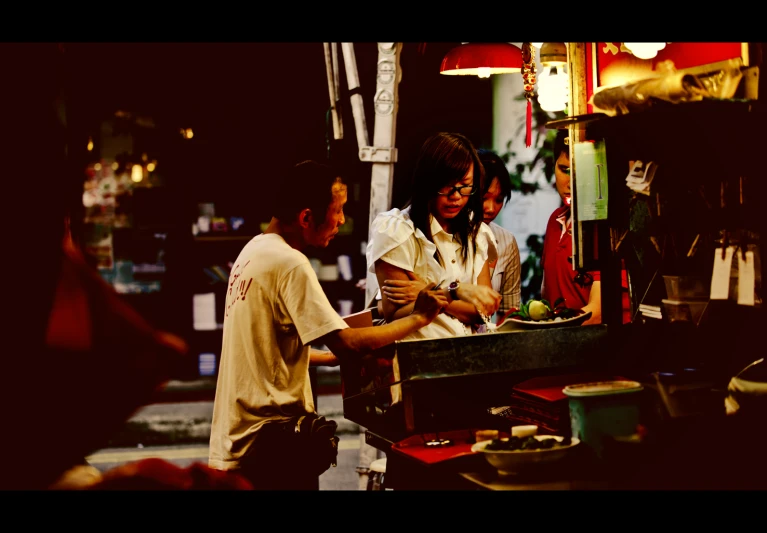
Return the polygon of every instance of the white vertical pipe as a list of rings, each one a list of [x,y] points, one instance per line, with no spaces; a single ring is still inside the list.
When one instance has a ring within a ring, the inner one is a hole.
[[[342,109],[340,105],[340,80],[338,54],[338,43],[333,43],[331,43],[331,51],[334,87],[335,105],[334,107],[336,112],[338,127],[337,134],[335,133],[334,139],[343,139],[343,130]]]
[[[359,81],[354,50],[353,43],[341,43],[347,79],[348,88],[351,94],[351,102],[358,146],[360,151],[369,145],[368,138],[368,132],[365,117],[362,97],[358,90],[360,86]]]
[[[376,93],[374,105],[375,112],[374,133],[374,147],[391,149],[391,156],[388,162],[376,162],[372,163],[369,221],[369,228],[376,215],[391,208],[394,167],[396,160],[395,140],[396,136],[396,119],[398,108],[398,87],[401,76],[400,59],[402,43],[378,43],[378,60]],[[366,280],[366,302],[371,302],[379,288],[375,274],[368,272]]]
[[[336,86],[334,82],[334,78],[332,60],[331,56],[330,43],[323,43],[325,57],[325,61],[331,112],[334,136],[336,140],[341,139],[343,136],[336,107],[337,95]]]

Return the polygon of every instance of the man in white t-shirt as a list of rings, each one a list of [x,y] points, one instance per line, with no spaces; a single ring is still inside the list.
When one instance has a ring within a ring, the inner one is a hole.
[[[284,180],[283,193],[273,202],[273,217],[267,229],[246,244],[235,262],[230,275],[225,307],[223,338],[210,441],[209,467],[224,470],[236,470],[249,479],[257,489],[318,490],[318,475],[329,466],[335,455],[318,457],[318,447],[310,444],[316,433],[303,422],[316,419],[309,375],[309,365],[338,365],[338,358],[362,355],[402,338],[429,324],[449,302],[444,290],[433,291],[434,283],[420,292],[413,314],[388,324],[366,328],[349,328],[328,301],[308,260],[302,251],[306,246],[326,247],[344,222],[343,208],[347,198],[346,185],[330,166],[306,160],[293,167]],[[309,343],[328,346],[330,352],[314,350]],[[333,427],[321,437],[330,440],[334,431]]]

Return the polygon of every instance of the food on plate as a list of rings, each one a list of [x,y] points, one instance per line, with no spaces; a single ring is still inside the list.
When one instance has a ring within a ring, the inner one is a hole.
[[[493,440],[499,438],[499,430],[477,430],[475,433],[475,438],[477,442],[485,440]]]
[[[531,300],[528,305],[528,311],[529,317],[533,320],[541,320],[546,318],[549,310],[544,302],[537,300]]]
[[[499,326],[508,318],[512,318],[525,321],[540,322],[557,322],[576,317],[584,313],[582,309],[567,308],[564,304],[564,298],[559,298],[552,307],[546,299],[537,300],[533,298],[519,308],[512,308],[499,318],[497,322]]]
[[[509,451],[532,450],[550,449],[559,446],[571,446],[571,441],[570,437],[565,437],[560,441],[554,437],[548,438],[536,438],[535,436],[521,437],[515,437],[513,436],[507,439],[494,439],[487,444],[484,448],[485,450],[500,451]]]

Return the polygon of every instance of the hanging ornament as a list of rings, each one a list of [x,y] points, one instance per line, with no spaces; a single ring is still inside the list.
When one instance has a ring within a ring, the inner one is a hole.
[[[536,81],[535,48],[528,41],[522,44],[522,55],[523,65],[522,70],[524,89],[524,95],[527,100],[526,121],[526,136],[525,143],[526,147],[530,147],[532,143],[532,99],[534,95],[534,89]]]

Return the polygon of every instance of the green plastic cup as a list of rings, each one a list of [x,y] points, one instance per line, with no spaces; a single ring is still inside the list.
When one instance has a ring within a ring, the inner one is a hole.
[[[637,381],[605,381],[570,385],[564,388],[563,392],[569,399],[572,434],[595,451],[596,456],[601,458],[603,446],[603,438],[607,436],[612,437],[629,436],[636,433],[640,418],[640,393],[644,387]]]

